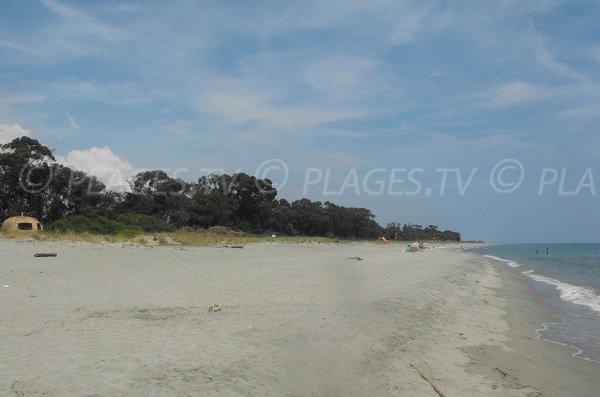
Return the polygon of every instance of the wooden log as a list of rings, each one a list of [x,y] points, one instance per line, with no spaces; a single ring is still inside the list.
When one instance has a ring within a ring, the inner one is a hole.
[[[34,257],[56,257],[57,255],[57,253],[38,253],[34,254]]]

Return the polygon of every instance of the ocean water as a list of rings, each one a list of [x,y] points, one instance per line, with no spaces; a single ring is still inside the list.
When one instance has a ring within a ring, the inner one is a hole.
[[[484,247],[473,251],[495,260],[521,273],[530,279],[532,287],[550,297],[546,302],[562,311],[561,319],[554,323],[541,324],[537,333],[539,337],[549,341],[575,347],[575,357],[600,363],[600,244],[514,244]]]

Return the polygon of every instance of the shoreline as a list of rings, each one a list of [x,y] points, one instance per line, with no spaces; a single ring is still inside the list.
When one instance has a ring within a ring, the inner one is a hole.
[[[494,267],[502,281],[502,289],[497,292],[505,299],[505,316],[510,328],[507,334],[509,351],[487,346],[480,346],[470,352],[480,357],[485,356],[506,369],[507,376],[518,377],[526,384],[539,391],[544,396],[595,396],[600,385],[597,376],[600,365],[593,361],[574,357],[580,348],[541,338],[539,332],[545,324],[562,321],[563,312],[545,302],[546,299],[556,298],[554,291],[545,294],[536,290],[531,279],[520,273],[520,270],[509,267],[505,264],[485,257],[479,254],[471,253],[481,257],[482,261],[486,261]],[[493,370],[487,372],[489,376],[498,375]]]
[[[597,293],[594,286],[583,286],[561,281],[546,275],[536,273],[535,269],[524,270],[523,264],[510,260],[485,253],[476,253],[492,260],[492,262],[501,272],[507,272],[512,275],[517,279],[524,281],[524,288],[528,287],[533,291],[534,299],[538,300],[546,307],[553,311],[554,320],[540,323],[540,328],[534,329],[537,337],[547,342],[563,346],[573,350],[572,357],[593,363],[600,364],[599,359],[594,359],[584,356],[585,352],[580,346],[573,345],[544,337],[543,333],[549,330],[549,326],[566,324],[571,320],[567,319],[572,312],[576,311],[595,314],[597,308],[591,305],[589,301],[576,298],[575,300],[571,295],[564,296],[564,286],[568,287],[570,291],[574,290],[588,292]],[[525,264],[525,268],[530,267]]]
[[[419,371],[448,396],[593,396],[598,386],[596,371],[580,365],[589,363],[573,358],[560,347],[536,339],[532,329],[554,315],[519,278],[480,255],[462,251],[459,244],[448,243],[417,253],[404,253],[399,245],[363,244],[295,244],[259,243],[240,248],[175,246],[140,247],[111,244],[0,241],[0,283],[10,286],[0,290],[4,305],[0,309],[0,394],[28,396],[128,395],[139,396],[190,395],[223,395],[356,396],[379,395],[427,397],[435,395],[431,384],[420,376]],[[58,252],[57,258],[33,258],[34,252]],[[216,303],[221,311],[209,312]]]

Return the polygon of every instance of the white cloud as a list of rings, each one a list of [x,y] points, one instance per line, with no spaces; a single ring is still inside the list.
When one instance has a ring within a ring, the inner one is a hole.
[[[493,91],[487,103],[493,107],[505,107],[537,100],[543,97],[544,93],[542,89],[525,82],[518,80],[512,82],[499,87]]]
[[[169,134],[176,136],[182,136],[188,133],[190,128],[190,123],[184,120],[177,120],[173,122],[166,125],[166,129]]]
[[[75,99],[80,100],[84,99],[111,105],[131,105],[142,104],[150,102],[158,96],[166,96],[164,92],[146,92],[137,85],[131,82],[115,82],[101,83],[94,81],[78,81],[72,80],[59,83],[54,83],[51,87],[54,92],[53,96],[65,99]]]
[[[365,134],[360,132],[347,130],[337,129],[333,129],[335,130],[329,130],[325,132],[325,135],[337,138],[350,139],[362,139],[367,138]]]
[[[45,97],[41,95],[27,94],[18,94],[20,95],[8,96],[4,96],[0,97],[0,106],[8,106],[29,104],[44,101]]]
[[[132,40],[132,36],[127,30],[112,24],[106,23],[90,14],[81,11],[82,7],[72,7],[59,1],[49,0],[42,0],[41,3],[57,17],[55,18],[46,18],[45,23],[39,25],[35,33],[16,35],[10,38],[12,34],[8,34],[9,38],[0,40],[0,48],[5,48],[17,51],[25,55],[35,57],[37,61],[42,63],[63,62],[72,57],[76,57],[105,54],[107,49]]]
[[[8,143],[14,139],[19,137],[26,136],[31,137],[31,132],[27,129],[23,128],[20,124],[4,124],[0,123],[0,144]]]
[[[502,0],[500,3],[503,10],[506,11],[510,10],[513,15],[529,15],[535,13],[542,13],[547,12],[560,5],[565,0],[529,0],[525,2],[518,0]]]
[[[117,155],[107,146],[100,148],[94,146],[87,150],[74,150],[70,152],[65,156],[56,156],[58,162],[66,166],[85,172],[89,175],[97,177],[109,190],[118,191],[128,191],[129,187],[127,181],[135,172],[133,166],[126,160],[122,159]]]
[[[140,7],[139,5],[131,4],[127,3],[124,3],[120,4],[110,4],[106,5],[107,9],[110,11],[120,13],[131,13],[139,11]]]
[[[392,30],[391,39],[392,43],[401,45],[402,44],[407,44],[413,41],[418,34],[425,30],[434,28],[434,25],[430,22],[426,21],[431,8],[429,7],[420,8],[412,7],[406,7],[400,15],[400,20]]]
[[[527,40],[533,52],[535,59],[543,66],[547,69],[563,77],[576,80],[584,80],[585,76],[565,63],[559,61],[554,54],[550,51],[546,45],[544,36],[538,31],[532,23],[531,24],[529,34]]]
[[[69,124],[70,129],[73,130],[80,128],[74,116],[67,112],[67,117]]]
[[[55,157],[58,163],[85,172],[89,175],[97,177],[109,190],[118,191],[129,191],[129,186],[127,180],[136,173],[133,166],[126,160],[121,158],[117,155],[107,146],[101,148],[95,147],[85,150],[72,150],[65,156],[56,155]],[[18,124],[8,124],[0,123],[0,144],[8,143],[16,138],[24,136],[31,137],[31,131]],[[67,113],[70,123],[75,123],[75,120]]]
[[[320,95],[324,95],[335,98],[340,97],[352,98],[357,96],[362,91],[374,85],[375,68],[378,66],[379,62],[373,59],[365,57],[330,57],[329,59],[312,63],[308,65],[305,79],[312,87],[320,92]]]
[[[17,43],[7,40],[0,40],[0,48],[15,49],[13,50],[23,51],[25,52],[26,50],[27,49]]]
[[[296,29],[317,29],[345,28],[350,27],[353,35],[357,37],[368,37],[375,41],[380,41],[395,44],[405,44],[416,40],[420,34],[437,30],[445,24],[444,16],[433,8],[440,2],[425,0],[408,1],[380,0],[366,2],[358,0],[332,0],[330,1],[311,1],[300,4],[257,14],[252,18],[245,18],[232,25],[247,32],[266,35],[292,31]]]
[[[262,95],[231,91],[215,91],[206,94],[200,102],[201,110],[213,112],[233,122],[258,122],[282,128],[288,128],[293,129],[337,121],[357,116],[355,112],[343,110],[330,110],[309,106],[287,106],[278,104],[266,95]]]
[[[70,24],[77,28],[78,36],[86,35],[110,42],[126,39],[130,36],[126,31],[114,26],[109,25],[99,21],[92,17],[76,9],[56,1],[48,0],[41,0],[45,6]]]
[[[571,108],[566,110],[559,113],[558,117],[562,119],[579,120],[587,120],[600,118],[600,104],[595,104],[587,105]]]

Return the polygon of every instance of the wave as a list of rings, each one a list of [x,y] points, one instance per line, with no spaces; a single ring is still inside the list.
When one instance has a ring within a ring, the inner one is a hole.
[[[585,306],[596,312],[600,313],[600,296],[596,294],[593,289],[575,285],[568,283],[549,277],[537,274],[536,275],[532,269],[521,273],[537,281],[553,286],[559,291],[561,299],[568,302]],[[509,267],[516,268],[522,267],[519,263],[499,257],[491,255],[483,255],[487,258],[506,263]]]
[[[535,330],[537,337],[538,338],[543,340],[549,342],[568,347],[576,350],[576,352],[572,353],[572,357],[579,359],[596,363],[600,364],[600,361],[595,360],[591,358],[584,356],[584,351],[580,348],[576,346],[566,343],[547,338],[543,336],[545,332],[549,331],[549,325],[560,325],[565,323],[546,323],[542,324],[543,328]]]
[[[521,266],[519,263],[509,260],[495,256],[491,255],[484,255],[484,257],[499,261],[506,263],[509,267],[516,268],[522,267]]]
[[[563,282],[550,277],[540,275],[532,273],[524,273],[529,277],[539,282],[554,286],[560,293],[560,298],[568,302],[585,306],[591,309],[595,312],[600,312],[600,297],[592,289]]]

